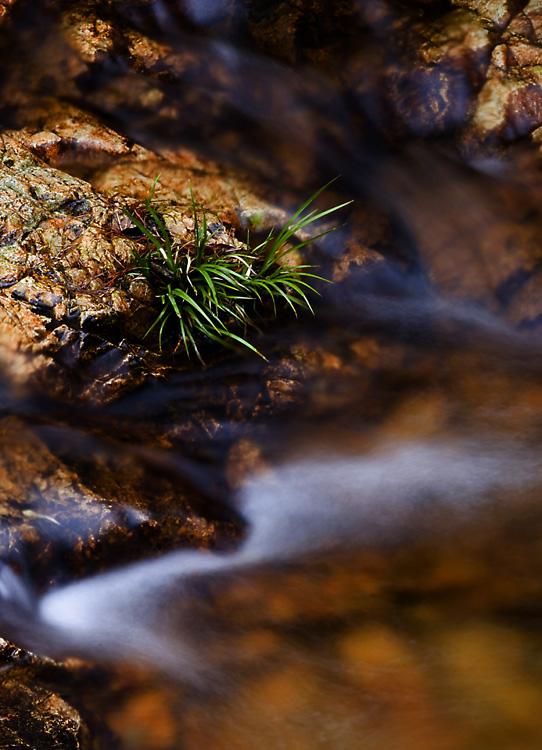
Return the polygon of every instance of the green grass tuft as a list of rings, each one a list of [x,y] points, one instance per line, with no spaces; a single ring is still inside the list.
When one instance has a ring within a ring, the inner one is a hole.
[[[190,186],[194,225],[192,241],[181,244],[173,243],[164,223],[152,206],[159,174],[144,204],[153,230],[139,217],[127,211],[126,215],[144,234],[146,246],[142,252],[134,251],[135,268],[133,272],[145,278],[159,302],[160,312],[146,335],[157,327],[160,349],[167,326],[175,322],[187,355],[194,353],[203,362],[197,343],[206,338],[226,346],[242,345],[265,358],[245,337],[247,329],[255,326],[255,303],[270,301],[276,316],[278,300],[283,300],[296,315],[298,307],[312,310],[308,295],[315,292],[311,280],[325,280],[312,272],[311,265],[286,266],[279,263],[287,255],[332,231],[328,230],[303,241],[296,241],[295,235],[307,226],[344,207],[348,202],[320,212],[306,210],[328,185],[315,193],[290,219],[278,234],[272,229],[264,241],[252,249],[248,238],[245,251],[209,242],[217,232],[209,234],[204,210],[199,220],[193,192]]]

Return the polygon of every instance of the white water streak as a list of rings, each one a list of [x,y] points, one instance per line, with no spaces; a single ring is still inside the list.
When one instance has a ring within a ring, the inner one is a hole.
[[[396,543],[434,525],[435,540],[439,540],[438,513],[445,507],[449,526],[451,509],[460,521],[504,489],[530,490],[542,481],[542,467],[535,454],[502,445],[482,450],[467,442],[424,441],[392,445],[367,456],[313,455],[280,467],[275,473],[253,478],[241,491],[239,503],[251,527],[246,540],[235,553],[175,552],[72,584],[45,595],[39,604],[39,616],[45,626],[55,632],[65,645],[66,652],[82,653],[100,660],[136,660],[190,679],[205,670],[205,658],[183,634],[197,626],[189,610],[195,599],[194,582],[205,581],[217,574],[249,577],[251,570],[278,561],[296,561],[324,551]],[[212,604],[207,616],[213,618]]]

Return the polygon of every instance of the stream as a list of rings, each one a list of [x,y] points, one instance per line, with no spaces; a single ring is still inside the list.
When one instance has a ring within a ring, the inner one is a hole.
[[[2,723],[13,708],[0,690],[0,746],[90,750],[534,750],[542,745],[542,176],[537,107],[519,96],[510,103],[498,55],[531,45],[538,55],[538,3],[354,1],[345,3],[196,0],[77,3],[16,0],[0,30],[3,74],[0,125],[36,157],[110,200],[144,198],[158,173],[157,199],[174,204],[189,183],[216,202],[207,209],[225,223],[221,199],[237,207],[232,231],[243,241],[249,228],[259,238],[330,180],[319,207],[353,201],[332,218],[337,228],[308,247],[307,258],[321,276],[313,301],[315,314],[280,309],[249,335],[265,359],[246,349],[205,349],[205,364],[147,344],[128,323],[120,333],[98,316],[69,323],[68,344],[40,371],[49,343],[22,358],[37,363],[29,378],[17,357],[0,353],[2,484],[0,595],[1,670],[9,690],[34,682],[82,719],[74,735],[2,736]],[[520,94],[528,98],[539,84],[529,79]],[[2,171],[2,191],[14,187]],[[85,216],[70,206],[76,225]],[[99,356],[86,355],[97,339]]]

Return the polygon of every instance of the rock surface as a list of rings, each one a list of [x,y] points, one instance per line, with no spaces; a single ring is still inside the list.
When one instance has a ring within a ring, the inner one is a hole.
[[[318,0],[172,4],[160,0],[84,3],[0,2],[1,93],[0,176],[0,556],[31,580],[36,591],[174,548],[229,548],[243,536],[243,523],[230,501],[247,476],[279,463],[292,445],[312,445],[323,436],[356,453],[367,451],[372,441],[461,433],[474,423],[504,438],[536,442],[541,431],[538,348],[513,330],[538,331],[542,323],[542,225],[539,150],[542,142],[541,3],[514,0],[386,1],[323,3]],[[530,532],[506,512],[479,520],[441,549],[422,535],[394,551],[368,550],[347,564],[325,561],[228,583],[206,593],[228,642],[209,638],[209,664],[239,679],[225,701],[157,684],[130,672],[100,675],[81,664],[54,665],[1,642],[0,745],[41,749],[113,747],[110,726],[130,749],[149,750],[208,747],[282,747],[285,724],[289,748],[348,747],[369,732],[376,750],[505,746],[526,735],[525,750],[538,741],[539,660],[523,669],[541,643],[512,617],[540,599],[537,498],[523,497]],[[255,334],[270,361],[210,349],[206,369],[144,335],[157,314],[149,288],[128,276],[139,237],[123,211],[140,212],[158,174],[155,204],[172,236],[183,242],[194,231],[189,184],[221,240],[236,248],[250,233],[262,238],[316,189],[340,172],[344,176],[325,206],[342,200],[339,190],[358,199],[345,213],[345,224],[307,253],[327,279],[318,318],[281,319]],[[453,708],[467,695],[497,722],[470,713],[456,722]],[[316,644],[327,666],[312,660]],[[438,682],[444,701],[431,690]]]

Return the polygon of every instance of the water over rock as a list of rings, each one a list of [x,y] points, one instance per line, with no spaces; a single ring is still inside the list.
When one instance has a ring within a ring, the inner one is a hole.
[[[538,2],[462,0],[451,2],[319,2],[124,2],[74,3],[0,2],[2,65],[0,164],[0,368],[2,373],[0,555],[36,595],[71,582],[165,553],[234,560],[257,524],[237,503],[254,482],[273,510],[277,486],[286,509],[305,492],[326,494],[327,512],[333,509],[333,470],[343,491],[352,465],[367,466],[376,445],[395,456],[397,446],[424,445],[384,473],[384,481],[403,483],[405,498],[436,468],[426,451],[462,446],[463,457],[445,488],[435,482],[414,499],[415,519],[401,537],[396,513],[379,522],[391,539],[329,556],[309,518],[293,520],[315,547],[275,566],[193,580],[187,598],[195,648],[204,652],[212,678],[205,690],[150,683],[146,676],[36,658],[2,643],[1,740],[18,747],[88,748],[90,732],[108,748],[112,726],[131,748],[213,747],[282,747],[287,726],[289,748],[348,747],[367,734],[376,748],[499,747],[527,736],[525,748],[539,744],[539,639],[520,614],[539,616],[540,580],[537,485],[515,481],[522,465],[513,450],[536,456],[540,433],[540,367],[537,334],[542,321],[539,155],[542,122]],[[317,316],[261,323],[267,361],[209,347],[205,368],[171,347],[164,352],[146,332],[156,314],[149,288],[127,276],[138,237],[124,210],[140,211],[158,173],[156,204],[170,233],[182,241],[194,231],[189,189],[232,248],[280,223],[318,187],[342,173],[329,200],[356,197],[343,226],[306,253],[333,285],[324,285]],[[504,475],[496,501],[460,519],[464,477],[486,460],[489,439]],[[178,610],[169,601],[159,612],[144,610],[170,636]],[[349,524],[353,538],[374,532],[374,517]],[[136,644],[148,662],[157,641],[148,634]],[[471,435],[484,440],[470,452]],[[431,500],[445,497],[437,514]]]

